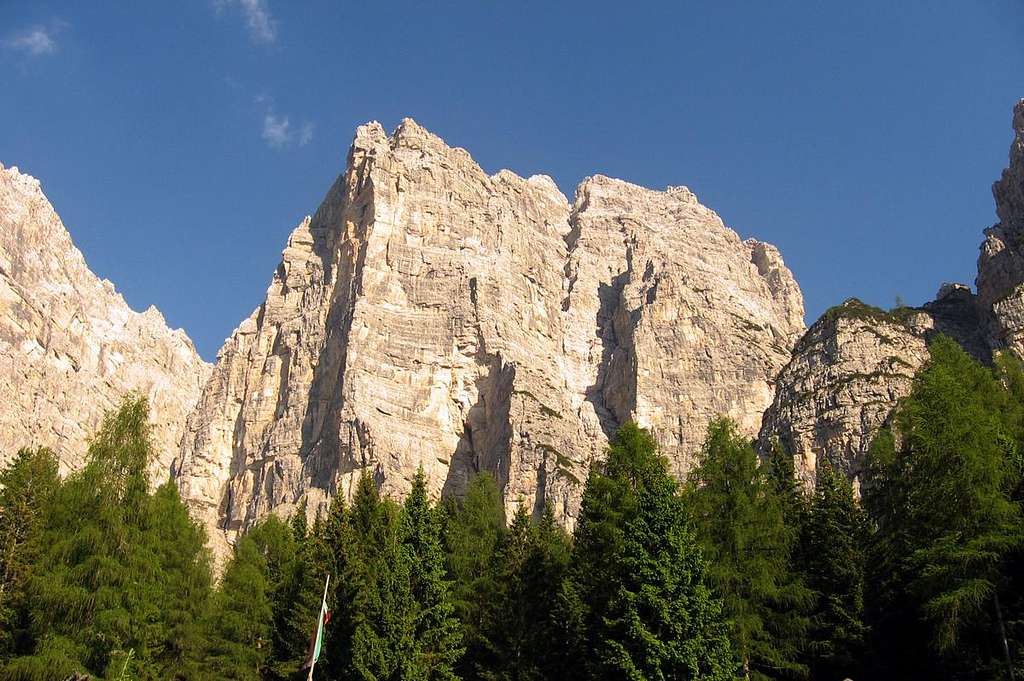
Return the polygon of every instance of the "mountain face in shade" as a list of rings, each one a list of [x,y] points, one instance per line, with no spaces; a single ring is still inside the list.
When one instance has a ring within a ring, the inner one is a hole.
[[[6,401],[0,412],[0,467],[6,466],[22,446],[50,446],[58,455],[62,474],[78,469],[84,462],[88,438],[96,431],[106,410],[116,407],[127,392],[145,395],[150,400],[156,458],[151,467],[151,483],[166,480],[183,432],[186,416],[194,407],[212,367],[200,359],[185,332],[169,329],[160,313],[153,306],[141,314],[131,310],[110,282],[93,275],[35,178],[0,165],[0,392]]]
[[[979,254],[976,297],[965,285],[943,284],[935,300],[919,308],[901,308],[887,312],[851,300],[826,312],[797,345],[792,359],[777,378],[774,402],[766,413],[758,442],[765,452],[776,438],[796,457],[797,470],[808,485],[813,484],[818,461],[824,459],[856,481],[862,477],[865,455],[878,428],[887,423],[898,402],[910,392],[914,373],[928,361],[927,340],[939,332],[951,337],[980,362],[991,363],[994,353],[1008,351],[1024,358],[1024,99],[1015,106],[1009,164],[993,187],[998,224],[986,230]]]
[[[390,137],[376,122],[358,128],[345,169],[313,217],[304,219],[291,234],[265,300],[229,337],[187,427],[174,471],[185,499],[208,524],[217,546],[270,511],[288,512],[305,500],[311,513],[332,494],[350,494],[360,473],[370,471],[385,492],[402,495],[421,466],[433,494],[459,493],[478,470],[494,474],[509,509],[524,503],[538,511],[549,501],[564,524],[573,526],[589,464],[603,454],[609,432],[631,418],[652,429],[677,474],[686,474],[710,418],[727,413],[753,436],[773,395],[773,381],[804,329],[802,294],[774,246],[741,238],[682,186],[659,192],[597,175],[582,182],[571,204],[548,177],[521,178],[505,170],[489,177],[469,156],[407,119]]]

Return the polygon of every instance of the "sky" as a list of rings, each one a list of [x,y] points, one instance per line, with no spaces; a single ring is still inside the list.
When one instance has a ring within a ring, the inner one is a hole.
[[[973,283],[981,232],[996,221],[990,188],[1007,162],[1012,105],[1024,95],[1024,0],[776,1],[577,2],[468,0],[464,2],[224,0],[123,3],[0,0],[0,162],[36,176],[95,273],[114,282],[134,309],[157,305],[172,327],[186,329],[204,358],[212,360],[224,339],[262,300],[291,228],[314,211],[340,172],[356,125],[376,119],[390,130],[406,115],[470,153],[485,170],[551,175],[570,199],[580,180],[597,172],[654,188],[685,184],[741,235],[776,243],[804,292],[808,322],[851,295],[883,307],[924,303],[945,280]]]

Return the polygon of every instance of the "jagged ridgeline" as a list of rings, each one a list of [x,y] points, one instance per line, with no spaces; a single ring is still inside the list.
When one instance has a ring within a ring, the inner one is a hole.
[[[772,383],[804,329],[802,295],[774,246],[742,239],[682,186],[659,192],[597,175],[582,182],[571,205],[548,177],[521,178],[505,170],[489,176],[468,156],[407,118],[390,137],[375,123],[358,128],[343,172],[316,213],[294,229],[265,300],[228,340],[187,427],[174,471],[188,504],[209,523],[212,535],[228,539],[273,509],[286,513],[308,499],[310,509],[322,508],[331,494],[350,496],[361,471],[370,470],[384,493],[404,495],[421,465],[431,494],[461,494],[477,471],[494,475],[510,515],[523,502],[538,515],[548,501],[562,524],[573,527],[587,473],[617,426],[631,419],[652,430],[675,475],[686,474],[710,419],[725,413],[752,437],[773,395]]]
[[[975,358],[990,364],[994,350],[1024,351],[1024,107],[1015,108],[1010,164],[994,187],[999,223],[987,231],[978,262],[977,295],[962,285],[944,285],[934,303],[884,312],[853,301],[836,307],[805,331],[801,291],[774,246],[741,238],[683,187],[654,191],[598,175],[581,182],[571,203],[547,177],[484,172],[469,155],[406,119],[390,137],[375,123],[358,128],[343,171],[316,212],[292,232],[265,299],[228,339],[212,368],[200,360],[183,332],[168,330],[158,312],[133,313],[108,284],[91,273],[35,180],[9,168],[0,174],[0,377],[10,398],[0,414],[0,450],[5,458],[27,444],[54,448],[63,474],[81,468],[86,437],[127,391],[143,393],[151,403],[155,450],[150,479],[173,475],[187,505],[206,526],[220,558],[240,532],[270,512],[324,511],[332,495],[351,496],[361,472],[369,471],[383,493],[403,496],[421,466],[429,496],[462,495],[478,471],[494,475],[508,516],[523,503],[538,517],[547,502],[564,527],[577,523],[584,480],[617,426],[632,420],[650,429],[674,476],[686,477],[710,420],[725,414],[766,454],[777,438],[796,458],[796,475],[813,484],[821,461],[859,481],[871,442],[928,358],[926,342],[940,332],[952,337]]]

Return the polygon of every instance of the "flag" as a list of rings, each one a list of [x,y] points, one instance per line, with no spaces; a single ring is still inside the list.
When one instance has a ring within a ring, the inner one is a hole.
[[[324,631],[325,626],[329,620],[331,614],[326,605],[327,586],[329,585],[329,574],[326,582],[320,611],[315,628],[312,632],[307,659],[302,669],[311,669],[319,660],[322,650]]]

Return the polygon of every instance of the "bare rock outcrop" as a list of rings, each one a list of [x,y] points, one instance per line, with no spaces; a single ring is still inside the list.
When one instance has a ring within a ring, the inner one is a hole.
[[[153,306],[141,314],[131,310],[110,282],[94,276],[35,179],[12,168],[0,167],[0,386],[6,402],[0,412],[0,467],[6,466],[21,446],[48,446],[58,453],[62,474],[81,467],[89,436],[96,430],[106,410],[116,407],[127,392],[139,393],[149,398],[157,458],[152,464],[151,481],[166,480],[171,462],[177,452],[186,417],[194,407],[212,367],[200,359],[185,332],[168,328],[161,314]]]
[[[776,440],[794,457],[798,477],[809,487],[814,486],[818,464],[823,458],[858,484],[864,471],[865,456],[877,431],[888,422],[898,402],[910,393],[915,373],[924,366],[929,357],[927,342],[939,332],[953,338],[980,362],[992,361],[985,339],[980,308],[969,288],[961,284],[943,284],[934,301],[919,308],[900,307],[888,312],[852,299],[825,312],[794,348],[792,359],[777,377],[774,401],[765,413],[757,446],[767,456]]]
[[[603,453],[609,431],[629,418],[651,428],[682,475],[711,415],[729,413],[753,435],[773,395],[772,382],[804,328],[801,293],[774,246],[741,239],[684,187],[659,192],[599,176],[583,181],[572,206],[547,176],[523,179],[505,170],[489,176],[468,155],[406,119],[390,137],[376,122],[358,128],[346,167],[315,214],[294,229],[263,303],[229,338],[190,422],[174,471],[185,499],[206,521],[221,548],[242,529],[269,512],[288,512],[305,499],[311,512],[333,494],[350,494],[361,471],[369,470],[386,493],[402,495],[421,466],[433,494],[459,494],[476,471],[493,472],[509,508],[525,503],[538,512],[547,501],[571,528],[589,464]]]
[[[887,422],[899,401],[910,392],[913,375],[928,360],[927,340],[938,332],[950,336],[978,361],[990,364],[993,352],[1008,349],[1024,358],[1024,99],[1014,108],[1013,125],[1015,136],[1011,146],[1009,164],[992,188],[999,222],[986,231],[978,262],[977,296],[962,284],[944,284],[934,300],[919,308],[898,308],[888,313],[852,300],[827,312],[796,346],[792,359],[778,377],[773,405],[766,411],[759,437],[759,447],[766,455],[776,437],[795,457],[798,472],[808,485],[813,484],[817,462],[823,458],[855,480],[863,473],[864,457],[877,430]]]
[[[759,438],[759,450],[769,452],[776,438],[786,451],[794,455],[798,477],[809,487],[813,486],[819,461],[823,459],[853,480],[859,479],[863,471],[864,457],[877,430],[886,422],[898,401],[910,392],[914,374],[928,359],[927,345],[920,329],[931,321],[923,311],[908,310],[903,314],[889,313],[852,299],[825,312],[794,348],[793,357],[777,378],[775,399],[765,414]]]
[[[1008,165],[992,188],[999,222],[985,231],[985,239],[981,246],[978,264],[977,286],[979,301],[986,310],[991,312],[988,330],[991,344],[998,348],[1007,347],[1024,358],[1024,98],[1016,104],[1013,117],[1014,139],[1011,145]]]

